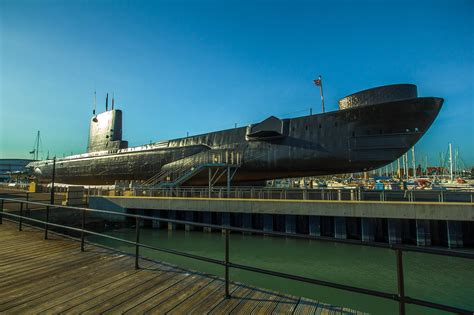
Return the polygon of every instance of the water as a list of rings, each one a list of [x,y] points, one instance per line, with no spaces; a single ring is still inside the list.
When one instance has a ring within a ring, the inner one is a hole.
[[[395,293],[397,290],[395,253],[391,250],[318,241],[235,234],[230,235],[230,258],[232,262],[355,286]],[[474,264],[472,260],[416,253],[404,253],[405,288],[406,294],[412,297],[474,310]],[[376,314],[398,314],[398,304],[389,300],[294,281],[240,270],[230,269],[230,279],[236,281],[298,296],[302,296],[327,303],[351,308]],[[208,233],[195,231],[142,229],[140,239],[141,243],[174,249],[221,260],[224,260],[224,236],[220,233]],[[168,262],[186,268],[223,276],[223,267],[191,259],[141,248],[140,255]],[[123,243],[95,236],[89,238],[90,241],[134,253],[134,247]],[[107,234],[134,241],[135,229],[121,229],[107,232]],[[431,309],[407,305],[407,314],[443,314]]]

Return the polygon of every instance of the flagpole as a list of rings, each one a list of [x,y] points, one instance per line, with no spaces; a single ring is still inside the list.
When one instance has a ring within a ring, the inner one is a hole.
[[[322,111],[323,113],[325,112],[324,99],[323,90],[322,81],[322,77],[320,74],[317,79],[313,81],[317,87],[318,85],[320,89],[321,103],[322,107]]]
[[[325,110],[324,100],[323,89],[322,78],[320,74],[319,76],[320,84],[320,93],[321,97],[322,111],[324,114]]]

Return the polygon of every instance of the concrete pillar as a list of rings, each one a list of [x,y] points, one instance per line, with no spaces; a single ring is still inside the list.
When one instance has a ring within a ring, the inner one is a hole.
[[[399,244],[402,242],[401,235],[401,219],[387,219],[388,227],[388,234],[389,244]]]
[[[248,229],[252,229],[252,214],[250,213],[243,213],[242,216],[242,227]]]
[[[308,218],[309,235],[314,236],[321,236],[321,229],[320,220],[320,216],[314,216],[310,215]]]
[[[263,230],[269,232],[273,232],[273,215],[271,214],[263,214],[264,223],[263,226]]]
[[[346,221],[345,217],[334,217],[334,237],[338,239],[345,239],[347,238],[346,225]]]
[[[84,192],[84,187],[82,186],[69,186],[68,188],[67,186],[66,200],[62,202],[62,205],[69,206],[73,206],[82,205],[84,204],[83,200]]]
[[[208,224],[212,224],[212,216],[211,212],[207,211],[203,213],[203,223]],[[203,230],[205,232],[212,232],[212,229],[207,227],[204,227]]]
[[[463,247],[463,239],[462,226],[462,222],[458,221],[446,221],[447,223],[447,235],[448,247],[451,248],[456,248]]]
[[[161,222],[157,220],[152,220],[152,228],[155,229],[160,229],[161,227]],[[160,215],[160,210],[156,210],[154,211],[153,212],[153,217],[158,217],[159,219]]]
[[[416,222],[416,231],[417,245],[420,246],[431,246],[431,240],[430,221],[428,220],[423,220],[417,219]]]
[[[288,233],[292,234],[296,234],[296,216],[294,215],[285,215],[285,232]]]
[[[374,231],[375,227],[375,220],[372,218],[361,218],[361,237],[362,241],[369,242],[373,242],[375,239],[375,235]]]
[[[190,221],[194,222],[194,213],[191,211],[186,211],[185,216],[186,221]],[[185,224],[185,231],[190,231],[194,230],[194,226],[193,225]]]
[[[136,214],[139,215],[144,216],[145,214],[145,210],[141,209],[137,210],[136,209]],[[145,225],[145,220],[143,219],[139,219],[139,223],[140,227],[144,227]]]
[[[230,217],[230,213],[226,212],[222,213],[222,226],[230,227],[231,223]],[[224,228],[223,230],[222,228],[222,232],[225,232]]]
[[[168,218],[174,220],[176,219],[176,211],[174,210],[168,210]],[[168,222],[168,230],[175,230],[176,228],[176,224],[174,223],[172,223]]]
[[[356,195],[356,191],[353,189],[351,189],[350,192],[350,200],[356,200],[356,196],[354,195]]]

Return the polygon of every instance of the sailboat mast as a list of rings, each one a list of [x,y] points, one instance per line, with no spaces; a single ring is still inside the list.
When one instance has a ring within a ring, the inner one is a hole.
[[[406,162],[407,176],[407,181],[409,178],[409,174],[410,176],[409,171],[409,157],[408,152],[405,154],[406,158]]]
[[[38,160],[39,156],[39,147],[40,137],[40,133],[39,129],[37,133],[36,148],[36,152],[35,150],[36,156],[36,160]]]
[[[413,178],[416,179],[416,168],[415,151],[415,146],[413,146],[412,149],[412,160],[413,174]]]
[[[428,155],[426,155],[425,158],[425,172],[427,177],[429,176],[428,169]]]
[[[458,177],[460,173],[459,164],[459,149],[460,148],[456,147],[454,155],[454,173],[455,177]]]
[[[400,158],[398,158],[397,161],[397,174],[399,179],[401,179],[401,171],[400,162]]]
[[[452,145],[453,144],[449,143],[449,156],[450,172],[450,180],[453,181],[453,162],[452,149]]]

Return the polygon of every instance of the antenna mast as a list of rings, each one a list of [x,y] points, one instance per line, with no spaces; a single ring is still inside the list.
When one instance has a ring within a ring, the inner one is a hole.
[[[94,104],[93,115],[97,114],[96,113],[96,91],[94,91]]]

